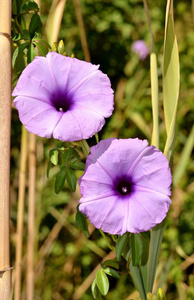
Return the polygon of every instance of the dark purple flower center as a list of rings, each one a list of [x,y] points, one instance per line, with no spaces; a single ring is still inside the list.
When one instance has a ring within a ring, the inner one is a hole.
[[[70,110],[72,104],[72,100],[71,97],[67,96],[66,94],[59,91],[53,95],[52,101],[53,105],[56,109],[58,111],[65,112],[69,110]]]
[[[131,178],[122,177],[117,179],[114,185],[116,192],[123,196],[131,194],[133,191],[133,183]]]

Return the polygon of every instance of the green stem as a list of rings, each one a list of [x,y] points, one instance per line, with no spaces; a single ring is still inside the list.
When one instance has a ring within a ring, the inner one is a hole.
[[[114,246],[111,245],[109,240],[104,232],[100,229],[99,230],[100,232],[102,236],[103,236],[107,243],[109,248],[114,251],[115,250]]]
[[[88,156],[90,152],[90,148],[86,140],[81,140],[80,143],[83,151],[86,157]]]

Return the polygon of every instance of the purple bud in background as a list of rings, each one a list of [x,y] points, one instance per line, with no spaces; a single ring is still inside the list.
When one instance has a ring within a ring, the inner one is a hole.
[[[145,42],[143,40],[139,40],[135,42],[132,45],[132,51],[137,54],[139,55],[139,59],[141,60],[145,60],[145,59],[147,56],[149,52],[149,49]]]

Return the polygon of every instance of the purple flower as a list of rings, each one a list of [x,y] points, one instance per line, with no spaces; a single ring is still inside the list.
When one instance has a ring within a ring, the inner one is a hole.
[[[141,60],[145,60],[145,59],[147,56],[149,52],[149,50],[146,44],[143,40],[139,40],[135,42],[134,42],[132,46],[132,48],[133,52],[138,54],[139,55],[139,59]]]
[[[113,92],[110,85],[110,81],[108,77],[100,71],[98,66],[73,58],[63,56],[54,52],[49,52],[46,57],[37,57],[23,71],[13,92],[13,96],[16,96],[13,103],[19,112],[19,117],[21,121],[25,126],[27,130],[40,136],[49,138],[52,136],[57,139],[64,141],[73,141],[86,139],[92,136],[102,128],[105,122],[105,118],[109,117],[112,113],[113,109]]]
[[[165,155],[153,146],[149,146],[146,140],[140,140],[136,138],[123,140],[111,139],[103,140],[95,146],[91,147],[91,154],[87,157],[85,173],[79,181],[82,196],[80,203],[79,210],[84,213],[96,228],[100,228],[105,232],[112,234],[123,234],[127,232],[137,233],[149,230],[164,219],[168,211],[171,201],[169,197],[171,193],[170,189],[172,178],[168,162]]]

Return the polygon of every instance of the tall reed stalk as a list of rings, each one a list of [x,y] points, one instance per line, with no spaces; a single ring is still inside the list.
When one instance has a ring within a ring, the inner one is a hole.
[[[20,299],[21,289],[21,281],[22,259],[22,253],[23,231],[24,209],[25,192],[26,182],[26,170],[28,143],[28,133],[24,126],[22,126],[22,133],[20,155],[20,162],[19,179],[19,183],[18,202],[17,223],[16,247],[16,252],[15,273],[15,279],[14,294],[14,298],[15,300],[19,300]]]
[[[82,14],[81,5],[79,0],[73,0],[75,8],[76,14],[78,25],[79,30],[80,34],[80,37],[82,48],[84,55],[85,61],[90,62],[91,58],[90,59],[90,54],[87,41],[85,30],[83,18]]]
[[[66,0],[54,0],[51,7],[48,17],[45,29],[47,36],[47,40],[50,45],[52,45],[52,43],[57,42],[60,28],[64,11],[66,2]]]
[[[11,281],[10,262],[10,211],[9,197],[10,179],[10,134],[11,112],[11,40],[10,36],[11,32],[11,0],[3,1],[5,0],[0,0],[0,71],[1,69],[0,76],[0,180],[0,249],[0,299],[5,300],[10,298]]]
[[[29,189],[28,210],[28,235],[27,256],[27,299],[29,300],[33,300],[34,298],[34,243],[35,221],[35,197],[36,175],[36,150],[35,152],[36,146],[36,136],[30,132],[29,137]]]

